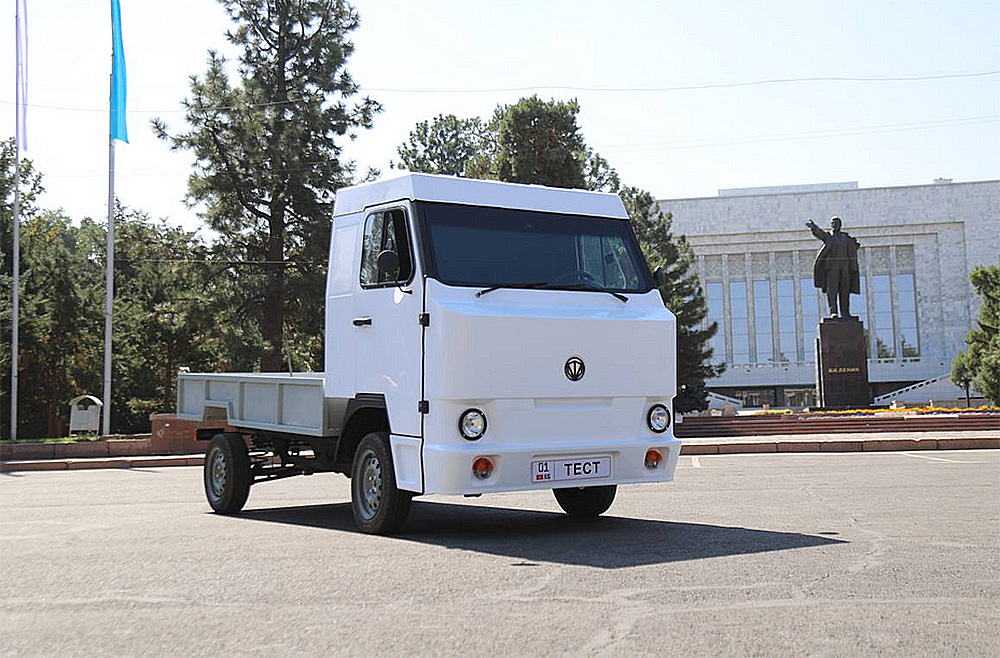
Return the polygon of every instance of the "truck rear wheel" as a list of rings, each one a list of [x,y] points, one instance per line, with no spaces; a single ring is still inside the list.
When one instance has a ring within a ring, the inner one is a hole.
[[[614,501],[616,494],[616,485],[605,486],[553,489],[554,496],[561,508],[570,516],[583,517],[596,517],[608,510]]]
[[[372,534],[391,534],[401,527],[409,512],[413,493],[397,489],[388,434],[384,432],[374,432],[366,435],[356,449],[352,469],[352,509],[356,525],[361,532]]]
[[[204,462],[204,482],[207,499],[214,511],[221,514],[232,514],[241,510],[246,502],[251,484],[250,469],[250,462],[247,448],[242,436],[234,433],[219,433],[211,440]]]

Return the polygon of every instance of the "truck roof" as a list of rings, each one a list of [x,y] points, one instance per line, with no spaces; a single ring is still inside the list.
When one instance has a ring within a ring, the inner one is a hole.
[[[336,194],[334,217],[362,211],[371,206],[399,200],[424,201],[505,208],[545,212],[627,219],[628,215],[618,195],[590,191],[491,181],[418,173],[408,173],[340,189]]]

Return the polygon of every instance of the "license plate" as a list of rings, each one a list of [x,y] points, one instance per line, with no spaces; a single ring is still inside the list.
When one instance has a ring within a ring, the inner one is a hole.
[[[532,478],[534,482],[555,482],[569,480],[611,478],[611,458],[607,456],[598,457],[558,460],[532,461]]]

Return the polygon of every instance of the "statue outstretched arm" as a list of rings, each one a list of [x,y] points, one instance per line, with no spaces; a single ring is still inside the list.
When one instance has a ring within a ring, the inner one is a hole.
[[[812,219],[809,219],[806,223],[806,225],[811,231],[814,236],[825,243],[830,237],[830,234],[823,230],[818,227]]]

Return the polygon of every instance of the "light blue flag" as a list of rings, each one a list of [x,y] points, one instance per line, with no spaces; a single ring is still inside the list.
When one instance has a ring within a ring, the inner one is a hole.
[[[110,102],[110,137],[128,143],[126,120],[126,69],[121,31],[120,8],[119,0],[111,0],[113,51],[112,74]]]

